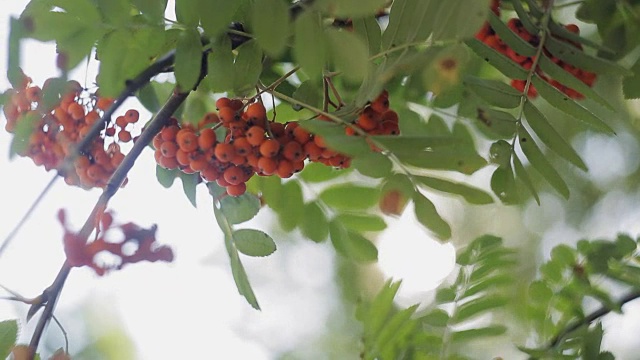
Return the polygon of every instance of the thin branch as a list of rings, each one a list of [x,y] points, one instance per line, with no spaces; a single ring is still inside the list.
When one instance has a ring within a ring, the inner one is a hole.
[[[574,322],[570,324],[551,340],[547,348],[551,349],[559,345],[560,343],[566,336],[584,326],[588,326],[595,321],[611,312],[611,309],[603,306],[591,313],[583,319]],[[622,297],[619,301],[619,306],[621,307],[627,303],[639,298],[640,298],[640,290],[636,290],[629,293]]]
[[[152,140],[155,135],[168,123],[173,114],[186,99],[190,92],[179,93],[174,91],[172,95],[144,130],[122,162],[110,178],[101,195],[77,236],[86,242],[94,229],[96,216],[106,209],[108,202],[118,190],[126,177],[129,171],[143,150]],[[30,351],[34,355],[43,334],[45,328],[52,316],[57,301],[71,269],[70,265],[65,261],[51,286],[43,291],[41,303],[33,306],[28,313],[32,314],[44,305],[44,309],[35,329],[29,345]]]

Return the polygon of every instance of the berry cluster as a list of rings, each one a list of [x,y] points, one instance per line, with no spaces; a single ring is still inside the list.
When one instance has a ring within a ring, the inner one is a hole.
[[[31,79],[26,76],[20,88],[8,90],[8,97],[3,109],[7,122],[4,129],[13,134],[22,121],[31,127],[31,133],[18,155],[31,158],[36,165],[43,166],[48,171],[56,168],[68,184],[85,188],[104,187],[112,174],[125,157],[118,142],[124,143],[132,140],[132,133],[126,129],[139,120],[138,110],[128,110],[124,115],[118,116],[114,124],[109,125],[101,134],[92,141],[85,151],[77,156],[74,161],[74,169],[69,171],[62,168],[63,160],[72,155],[76,146],[87,134],[94,123],[100,121],[102,113],[112,104],[113,100],[94,94],[87,94],[77,81],[68,81],[66,91],[60,98],[58,103],[51,108],[45,108],[43,101],[43,92],[40,87],[31,84]],[[114,138],[110,141],[104,141],[109,138]],[[48,86],[45,81],[44,88]]]
[[[388,93],[385,89],[379,96],[368,104],[363,110],[355,122],[356,126],[365,132],[370,135],[399,135],[399,127],[398,116],[396,112],[390,109],[390,105],[388,97]],[[348,127],[344,130],[346,130],[347,135],[356,135],[355,129]]]
[[[174,259],[173,251],[168,246],[158,246],[155,234],[157,229],[155,225],[148,229],[139,226],[131,222],[119,225],[113,225],[113,214],[105,211],[99,218],[97,226],[98,234],[95,240],[87,243],[74,232],[68,228],[65,211],[61,209],[58,213],[58,219],[64,229],[64,248],[68,264],[73,267],[79,267],[86,266],[91,268],[100,276],[111,270],[120,270],[124,265],[145,261],[155,262],[160,261],[170,262]],[[107,252],[120,258],[120,262],[116,265],[110,264],[102,264],[97,261],[96,255],[102,252]],[[114,230],[119,230],[122,236],[119,242],[111,242],[106,240],[106,236]],[[135,251],[131,252],[125,251],[125,247],[129,242],[137,245]]]
[[[179,169],[186,173],[198,172],[205,181],[216,181],[218,185],[225,187],[228,195],[241,196],[246,190],[246,183],[253,175],[266,176],[275,175],[281,178],[288,178],[305,167],[305,160],[320,162],[326,165],[346,169],[350,164],[350,158],[329,148],[322,137],[308,132],[296,122],[280,123],[268,120],[265,107],[261,102],[246,103],[238,99],[221,98],[216,101],[218,112],[206,114],[197,125],[181,124],[175,118],[154,137],[155,159],[160,166],[169,169]],[[356,125],[366,132],[374,134],[397,134],[397,115],[388,109],[388,98],[385,94],[365,108]],[[221,127],[225,130],[216,134],[215,129]]]
[[[527,70],[530,70],[534,62],[534,57],[530,57],[519,54],[509,47],[495,32],[487,21],[475,36],[475,38],[503,54]],[[556,64],[580,80],[587,85],[591,87],[596,79],[596,74],[576,67],[561,60],[555,57],[544,47],[544,54],[548,57]],[[538,35],[529,33],[524,27],[521,21],[516,18],[512,18],[507,23],[508,27],[515,33],[523,39],[535,47],[539,46],[540,40]],[[544,80],[571,98],[579,100],[585,98],[582,94],[573,89],[566,86],[544,73],[541,69],[537,68],[536,73]],[[511,86],[519,91],[524,92],[526,81],[515,79],[511,81]],[[493,0],[491,4],[491,9],[496,15],[500,15],[499,0]],[[579,29],[577,25],[573,24],[567,24],[564,28],[573,33],[579,34]],[[576,42],[553,35],[560,40],[568,43],[582,50],[582,45]],[[529,85],[528,96],[535,99],[537,92],[533,85]]]

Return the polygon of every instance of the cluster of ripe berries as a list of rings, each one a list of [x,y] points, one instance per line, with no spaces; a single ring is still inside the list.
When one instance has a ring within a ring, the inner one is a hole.
[[[103,212],[96,221],[97,236],[95,240],[88,243],[68,227],[65,210],[61,209],[58,213],[58,219],[64,230],[63,244],[68,264],[73,267],[79,267],[86,266],[91,268],[100,276],[111,270],[120,270],[124,265],[145,261],[153,262],[160,261],[171,262],[174,257],[171,247],[156,244],[156,238],[157,225],[150,228],[143,228],[131,222],[117,225],[113,224],[113,214],[109,212]],[[96,255],[102,252],[107,252],[119,258],[119,264],[108,264],[97,262]],[[119,231],[121,235],[119,241],[114,242],[105,240],[114,231]],[[126,243],[133,243],[137,244],[135,252],[125,251]]]
[[[519,54],[509,47],[495,32],[487,21],[476,35],[476,39],[480,40],[490,47],[498,51],[520,65],[526,70],[530,70],[533,65],[534,58]],[[596,78],[596,74],[576,67],[561,60],[555,57],[544,47],[544,54],[548,57],[555,63],[590,87],[592,86]],[[524,27],[521,21],[516,18],[512,18],[507,23],[509,29],[536,48],[540,44],[540,39],[538,35],[529,33]],[[570,98],[581,100],[585,97],[582,94],[562,84],[556,80],[551,78],[539,68],[535,71],[541,78],[562,92]],[[521,92],[524,92],[526,80],[511,80],[511,86]],[[493,0],[491,4],[491,9],[496,15],[500,14],[500,0]],[[579,29],[577,25],[573,24],[567,24],[564,28],[573,33],[579,34]],[[527,95],[531,98],[537,97],[537,92],[533,85],[530,84]],[[555,37],[572,45],[582,50],[582,45],[573,41],[561,38],[554,35]]]
[[[198,172],[203,179],[208,182],[216,181],[218,185],[225,187],[228,195],[235,196],[242,195],[246,190],[246,183],[253,175],[266,176],[275,175],[281,178],[288,178],[305,167],[305,160],[312,161],[339,168],[347,168],[350,164],[350,158],[329,148],[322,137],[308,132],[296,122],[280,123],[268,120],[265,107],[261,102],[246,103],[239,99],[231,99],[224,97],[216,101],[217,113],[213,112],[206,114],[197,125],[181,124],[175,118],[154,137],[155,158],[158,164],[167,169],[179,169],[186,173]],[[397,115],[393,116],[388,108],[388,99],[386,94],[367,106],[355,125],[365,132],[379,134],[397,134]]]
[[[132,141],[131,126],[139,120],[139,112],[132,109],[120,116],[97,137],[93,139],[83,153],[78,154],[73,163],[73,169],[63,169],[64,160],[73,155],[77,144],[84,139],[94,123],[100,120],[103,113],[112,103],[111,99],[92,94],[85,94],[84,89],[77,81],[69,81],[66,85],[66,91],[54,107],[44,108],[42,88],[31,84],[31,79],[25,76],[21,87],[9,90],[9,95],[3,109],[7,122],[4,129],[13,134],[20,122],[34,121],[30,135],[18,155],[31,158],[37,166],[43,166],[47,171],[56,169],[67,183],[85,188],[104,187],[112,174],[125,157],[118,142],[124,143]],[[49,85],[45,82],[44,89]]]

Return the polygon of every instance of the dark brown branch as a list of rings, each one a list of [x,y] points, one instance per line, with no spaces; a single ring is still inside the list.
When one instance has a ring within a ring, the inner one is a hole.
[[[606,307],[602,306],[587,316],[583,319],[574,322],[570,324],[551,340],[548,346],[549,349],[556,347],[566,336],[584,326],[588,326],[595,321],[611,312],[611,309]],[[620,299],[618,303],[620,307],[621,307],[627,303],[639,298],[640,298],[640,290],[636,290],[627,294]]]
[[[109,201],[118,190],[138,157],[146,146],[151,142],[153,138],[169,121],[173,114],[186,99],[189,92],[180,93],[174,92],[168,100],[144,130],[122,162],[110,178],[101,195],[77,236],[86,242],[94,229],[96,216],[100,214],[106,207]],[[29,312],[31,316],[44,305],[44,310],[37,324],[29,345],[32,357],[35,355],[39,343],[46,327],[51,318],[62,289],[71,270],[70,266],[65,261],[51,286],[44,290],[41,296],[43,302],[33,305]]]

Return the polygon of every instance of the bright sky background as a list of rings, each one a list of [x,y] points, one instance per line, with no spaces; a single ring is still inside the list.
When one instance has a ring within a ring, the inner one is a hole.
[[[156,181],[153,154],[147,150],[138,161],[126,186],[109,203],[119,222],[133,221],[143,226],[159,224],[158,241],[172,246],[177,257],[174,263],[136,264],[101,278],[86,269],[73,270],[60,299],[56,312],[69,334],[71,354],[83,345],[83,332],[96,334],[112,326],[124,328],[135,342],[138,359],[202,358],[255,359],[272,359],[275,353],[310,344],[326,329],[328,319],[342,310],[335,281],[335,255],[330,243],[317,244],[297,238],[292,241],[281,241],[275,236],[279,250],[269,258],[242,258],[263,311],[254,311],[238,294],[232,279],[220,232],[213,217],[210,199],[204,187],[199,187],[197,210],[192,207],[183,195],[178,180],[171,189],[163,189]],[[98,190],[88,191],[67,187],[61,179],[33,214],[12,244],[0,258],[0,284],[27,297],[36,296],[51,283],[64,259],[61,241],[62,230],[56,219],[57,210],[65,207],[72,226],[79,228],[100,194]],[[425,299],[424,292],[436,286],[451,271],[453,264],[453,245],[441,245],[428,238],[427,233],[416,225],[409,208],[404,217],[389,222],[390,228],[376,240],[380,251],[380,263],[386,277],[405,278],[400,298],[413,304]],[[9,137],[2,128],[0,132],[0,173],[4,175],[0,192],[0,239],[4,239],[19,220],[53,175],[24,158],[8,159]],[[23,48],[23,70],[39,85],[55,74],[55,47],[27,41]],[[12,0],[3,2],[3,14],[0,18],[0,49],[6,49],[9,15],[17,16],[26,4],[26,0]],[[23,324],[28,306],[0,300],[0,319],[18,318]],[[54,349],[64,345],[59,330],[52,324],[46,345]],[[83,65],[70,76],[82,83],[92,84],[95,73],[91,67],[87,78]],[[274,220],[262,212],[252,223],[265,231]],[[4,75],[7,55],[0,58],[0,90],[10,87]],[[21,329],[20,342],[28,342],[35,325],[33,321]],[[87,329],[72,317],[84,313],[95,327]],[[121,109],[121,113],[138,104],[131,101]],[[322,358],[321,354],[307,354],[306,359]]]

